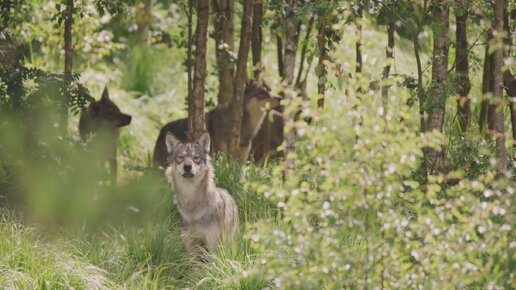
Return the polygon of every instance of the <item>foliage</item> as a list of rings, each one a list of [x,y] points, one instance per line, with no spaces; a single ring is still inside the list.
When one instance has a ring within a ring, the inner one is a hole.
[[[297,142],[296,177],[282,184],[281,167],[275,167],[270,182],[261,186],[261,192],[282,209],[282,223],[272,225],[266,222],[256,223],[249,235],[253,248],[266,253],[265,259],[254,270],[270,279],[277,288],[355,288],[382,286],[388,288],[466,288],[513,287],[511,280],[514,264],[514,213],[513,208],[514,188],[508,180],[496,180],[493,168],[471,180],[463,177],[463,170],[430,177],[427,183],[421,183],[417,174],[423,147],[436,146],[439,134],[429,133],[418,136],[410,122],[397,120],[407,120],[411,114],[405,103],[406,93],[397,90],[390,99],[391,110],[385,115],[382,108],[367,94],[359,95],[349,104],[336,99],[329,110],[309,114],[315,122],[309,126],[299,121],[295,125],[301,136]],[[350,112],[343,116],[341,110]],[[348,88],[357,91],[355,86]]]
[[[28,116],[37,110],[42,111],[46,109],[53,110],[57,110],[61,102],[68,100],[68,105],[72,111],[77,112],[84,108],[92,99],[86,88],[78,83],[78,79],[79,75],[74,75],[71,84],[67,85],[62,74],[46,72],[36,68],[27,68],[22,66],[8,67],[2,66],[0,69],[0,110],[5,112],[9,111],[22,112]]]
[[[424,77],[430,76],[431,17],[423,12],[423,1],[303,1],[295,15],[300,31],[305,31],[304,23],[315,14],[315,27],[325,24],[328,48],[326,108],[316,110],[315,77],[323,71],[319,66],[308,78],[307,99],[295,101],[285,113],[298,112],[300,117],[286,125],[297,129],[296,176],[284,177],[281,162],[270,159],[265,165],[231,163],[222,156],[213,157],[217,185],[229,190],[238,204],[240,227],[236,237],[223,246],[218,253],[210,253],[201,262],[188,256],[181,245],[179,218],[172,202],[173,194],[159,171],[149,168],[152,149],[161,125],[174,119],[185,117],[186,79],[182,65],[186,40],[185,1],[162,0],[153,2],[148,40],[138,40],[136,15],[142,1],[81,0],[76,2],[73,32],[74,56],[74,81],[69,88],[62,79],[62,27],[58,26],[64,1],[1,0],[2,24],[18,45],[17,65],[0,67],[0,205],[9,207],[0,209],[0,288],[90,288],[155,289],[178,288],[205,289],[382,288],[387,289],[516,288],[514,277],[516,259],[514,187],[514,161],[506,176],[495,176],[492,145],[475,126],[462,136],[456,128],[455,98],[446,98],[446,172],[423,180],[420,175],[422,150],[441,139],[438,133],[419,134],[418,113],[411,106],[417,85],[413,48],[414,30],[418,30]],[[134,117],[130,126],[121,130],[118,151],[120,184],[114,188],[102,183],[100,174],[91,168],[92,153],[76,138],[77,116],[70,116],[69,138],[63,138],[53,128],[63,99],[76,113],[92,99],[86,87],[96,94],[107,84],[112,100]],[[281,89],[275,76],[275,49],[270,38],[283,33],[283,18],[290,8],[282,1],[265,1],[264,26],[272,30],[264,30],[263,62],[268,71],[265,77],[275,93]],[[396,20],[396,50],[387,111],[371,83],[379,77],[384,55],[385,23]],[[351,10],[362,13],[364,74],[354,77],[352,42],[355,32],[350,23]],[[488,1],[472,1],[470,29],[479,35],[490,25],[491,7]],[[470,41],[472,89],[472,105],[478,110],[483,53]],[[315,56],[315,36],[307,39],[307,62]],[[213,45],[208,43],[209,63],[214,63]],[[207,79],[207,87],[214,88],[215,75]],[[455,14],[460,12],[459,1],[453,1]],[[448,93],[457,85],[449,80]],[[206,99],[216,95],[208,88]],[[298,48],[306,41],[300,36]]]

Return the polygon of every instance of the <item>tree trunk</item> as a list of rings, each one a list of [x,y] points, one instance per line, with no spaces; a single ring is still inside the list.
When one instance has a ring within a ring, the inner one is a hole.
[[[295,62],[297,31],[295,23],[295,15],[297,8],[297,0],[289,0],[289,10],[285,20],[286,24],[286,44],[284,58],[284,71],[287,88],[285,92],[286,107],[291,107],[296,93],[293,87],[294,83]],[[284,154],[285,152],[285,165],[288,177],[295,167],[295,157],[293,157],[295,153],[295,137],[296,133],[294,128],[290,128],[285,134],[285,140],[286,144]],[[296,114],[292,112],[287,115],[287,120],[294,120]]]
[[[189,106],[193,97],[193,74],[192,70],[193,64],[192,56],[193,36],[192,32],[193,28],[193,5],[192,1],[188,1],[188,12],[187,16],[188,24],[187,22],[188,27],[187,32],[187,41],[186,62],[185,62],[187,74],[187,98]],[[189,110],[190,113],[190,107]]]
[[[434,42],[432,64],[432,76],[431,93],[429,97],[428,112],[428,120],[426,126],[427,131],[436,130],[443,134],[445,111],[447,78],[448,50],[448,44],[449,12],[448,8],[442,8],[447,6],[448,1],[443,1],[442,6],[434,6],[433,13],[436,18],[436,23],[433,29],[433,36]],[[444,167],[444,138],[441,142],[441,147],[437,150],[429,148],[425,148],[425,158],[426,174],[433,175],[442,172]]]
[[[263,2],[255,2],[253,9],[252,34],[251,46],[252,45],[253,72],[254,80],[259,80],[262,70],[261,56],[262,46],[262,31],[261,24],[262,26]]]
[[[389,77],[391,65],[394,61],[394,42],[395,24],[394,20],[390,20],[388,24],[387,30],[388,36],[388,41],[386,49],[386,60],[382,76],[382,85],[381,92],[384,110],[388,109],[388,93],[389,85],[386,83]]]
[[[414,54],[416,59],[418,80],[417,87],[417,92],[419,104],[420,126],[420,132],[426,132],[424,115],[426,108],[426,92],[423,86],[423,72],[422,65],[419,48],[419,36],[423,28],[423,24],[425,23],[428,10],[428,0],[423,0],[423,9],[421,14],[421,18],[418,22],[417,27],[415,31],[412,35],[412,38],[414,50]],[[426,165],[423,164],[423,171],[427,170],[426,169]],[[426,172],[424,175],[426,176]]]
[[[152,0],[142,0],[137,2],[136,18],[137,26],[137,34],[139,42],[148,42],[149,38],[149,32],[152,15],[151,12]]]
[[[73,57],[72,34],[73,16],[74,4],[74,0],[66,0],[66,6],[64,16],[64,49],[65,53],[64,66],[64,79],[67,86],[71,83],[72,79],[72,65]],[[68,93],[64,93],[65,99],[62,103],[61,108],[61,134],[65,136],[68,122],[68,108],[70,97]]]
[[[213,0],[213,5],[215,16],[214,25],[215,31],[214,33],[216,45],[216,56],[219,81],[219,85],[218,100],[219,104],[230,102],[233,98],[234,62],[232,58],[232,54],[235,50],[233,37],[234,31],[233,19],[234,9],[234,0]]]
[[[354,20],[356,36],[355,51],[356,49],[356,63],[355,72],[357,73],[361,73],[363,69],[362,50],[362,23],[361,25],[360,20],[357,16]]]
[[[306,32],[303,44],[301,51],[300,60],[298,70],[298,72],[295,83],[295,87],[298,89],[303,89],[303,84],[301,83],[303,82],[302,77],[304,70],[304,65],[306,58],[306,54],[308,47],[308,43],[310,40],[312,30],[315,19],[315,17],[311,16],[307,25]],[[307,74],[310,67],[309,65],[305,73]],[[306,89],[305,85],[304,89]],[[304,95],[303,92],[302,95]]]
[[[253,0],[243,0],[243,10],[241,28],[240,40],[235,78],[234,79],[234,94],[230,109],[230,119],[231,121],[229,125],[230,137],[228,149],[230,158],[234,160],[245,162],[247,157],[242,151],[248,152],[245,150],[240,150],[240,133],[243,114],[243,98],[247,76],[247,62],[251,41],[252,22],[253,14]],[[244,144],[246,149],[248,144]]]
[[[516,77],[512,73],[510,69],[506,69],[503,74],[504,82],[504,86],[508,95],[509,99],[509,105],[511,120],[512,129],[513,145],[513,149],[516,153]],[[505,46],[504,53],[504,58],[511,58],[511,52],[512,38],[510,37],[511,33],[511,27],[508,9],[504,9],[504,27],[505,35],[504,42]]]
[[[320,20],[321,22],[319,26],[317,40],[318,38],[318,45],[319,55],[318,66],[316,70],[318,77],[318,98],[317,102],[318,108],[323,108],[325,101],[325,96],[327,77],[327,73],[325,61],[327,61],[326,33],[326,24],[324,18],[320,14]]]
[[[190,142],[191,141],[197,140],[205,130],[204,98],[205,90],[206,67],[207,45],[207,36],[209,17],[209,0],[197,0],[197,25],[195,35],[195,57],[194,72],[192,96],[189,100],[188,130]]]
[[[260,80],[262,69],[261,57],[262,49],[262,28],[263,2],[255,2],[253,9],[252,36],[251,46],[254,71],[253,69],[253,76],[255,80]],[[270,126],[270,122],[268,118],[266,118],[259,129],[252,143],[253,157],[256,160],[261,160],[265,158],[269,152],[270,132],[269,128]]]
[[[468,52],[467,29],[467,23],[468,17],[467,6],[463,8],[465,11],[460,15],[456,15],[456,69],[457,95],[458,93],[457,105],[460,127],[463,132],[467,131],[470,125],[471,115],[471,108],[469,94],[470,90],[469,71]]]
[[[492,91],[490,83],[491,75],[491,57],[489,53],[489,44],[487,44],[485,48],[485,52],[483,69],[482,84],[482,99],[480,112],[479,119],[479,129],[482,131],[487,123],[489,111],[489,103],[488,94]],[[489,43],[489,36],[487,41]]]
[[[495,81],[493,72],[494,70],[494,65],[495,57],[494,53],[489,54],[490,62],[490,70],[488,73],[488,82],[490,98],[488,100],[488,106],[487,121],[488,133],[491,134],[494,129],[496,116],[496,107],[494,95],[494,91]]]
[[[503,42],[502,38],[503,26],[503,16],[505,8],[504,0],[495,0],[495,15],[494,30],[498,33],[493,33],[494,39],[497,44],[494,52],[493,71],[492,71],[494,82],[493,92],[495,100],[494,104],[495,106],[494,115],[494,132],[493,132],[496,142],[496,161],[497,159],[496,168],[498,173],[503,174],[507,169],[507,153],[505,145],[504,111],[503,108],[503,76],[502,72],[503,60]]]
[[[285,78],[285,74],[284,70],[285,66],[283,57],[284,57],[283,39],[282,39],[281,35],[277,32],[276,33],[276,38],[278,66],[278,73],[280,77],[283,80]]]

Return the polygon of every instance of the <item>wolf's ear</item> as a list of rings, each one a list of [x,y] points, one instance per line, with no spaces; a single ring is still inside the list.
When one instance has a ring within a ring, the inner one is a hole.
[[[166,139],[165,141],[168,153],[171,153],[173,149],[181,143],[174,135],[173,133],[169,132],[167,132],[166,135]]]
[[[107,86],[106,85],[103,91],[101,99],[104,100],[109,100],[109,94]]]
[[[96,116],[99,112],[100,108],[99,107],[99,103],[97,101],[93,101],[92,103],[91,101],[89,108],[90,108],[89,111],[92,116]]]
[[[209,153],[210,151],[210,137],[208,133],[206,132],[202,134],[196,142],[198,144],[204,149],[206,153]]]

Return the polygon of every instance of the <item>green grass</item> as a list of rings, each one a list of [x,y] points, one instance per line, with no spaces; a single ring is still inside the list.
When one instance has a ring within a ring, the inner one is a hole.
[[[35,224],[28,219],[15,216],[12,210],[2,209],[0,215],[2,220],[0,224],[0,285],[9,288],[49,288],[53,289],[68,288],[88,289],[95,288],[154,289],[174,288],[217,289],[263,289],[269,282],[253,274],[252,269],[256,261],[260,260],[261,253],[251,248],[249,240],[245,238],[247,225],[261,219],[278,222],[276,209],[270,202],[251,188],[242,186],[243,182],[265,182],[268,178],[267,169],[251,165],[244,167],[231,163],[217,156],[214,160],[218,186],[227,188],[236,199],[239,209],[240,229],[235,238],[223,246],[218,253],[209,253],[203,261],[196,260],[185,253],[179,234],[179,217],[172,203],[169,187],[149,173],[129,181],[116,190],[108,193],[111,206],[117,200],[124,205],[138,204],[138,213],[129,213],[119,210],[112,211],[118,216],[108,219],[103,225],[97,222],[75,223],[65,226],[61,225]],[[109,209],[96,214],[106,215]]]
[[[105,270],[90,263],[86,257],[73,254],[72,248],[68,240],[54,243],[43,241],[34,228],[25,226],[17,222],[13,215],[7,212],[2,212],[0,226],[0,285],[5,288],[26,289],[46,289],[89,288],[108,288],[114,286]]]

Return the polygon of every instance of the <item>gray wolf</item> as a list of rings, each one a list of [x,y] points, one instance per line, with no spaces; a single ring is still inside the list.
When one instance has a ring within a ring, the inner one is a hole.
[[[237,210],[236,203],[227,190],[215,186],[214,179],[214,174],[209,155],[210,147],[210,136],[206,133],[202,134],[194,143],[183,143],[171,133],[167,131],[165,140],[169,166],[164,173],[175,190],[175,202],[181,217],[182,225],[182,238],[184,245],[188,252],[196,254],[203,249],[211,251],[215,250],[218,244],[226,237],[231,236],[235,233],[237,225]]]
[[[254,81],[248,81],[244,93],[244,111],[241,128],[240,139],[240,150],[239,157],[243,161],[247,160],[251,146],[252,141],[265,118],[266,112],[263,108],[268,102],[272,104],[277,101],[277,98],[271,97],[270,90],[267,84]],[[226,123],[228,118],[230,108],[230,104],[221,104],[211,111],[206,114],[206,128],[212,139],[212,148],[215,153],[221,152],[226,154],[229,138],[229,134]],[[166,132],[172,132],[180,141],[187,142],[188,138],[188,127],[187,118],[173,121],[163,126],[160,132],[154,149],[153,158],[154,163],[164,168],[167,166],[167,151],[165,145]]]
[[[109,162],[109,172],[111,185],[115,185],[117,178],[117,147],[119,135],[119,131],[121,127],[129,125],[132,119],[130,115],[122,113],[118,107],[109,97],[109,93],[107,87],[105,87],[102,96],[100,100],[91,102],[89,106],[81,113],[79,124],[79,132],[82,140],[87,141],[89,137],[89,146],[92,152],[96,156],[93,156],[97,164],[100,168],[104,168],[106,162]]]

